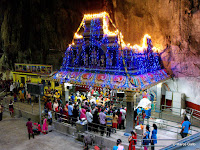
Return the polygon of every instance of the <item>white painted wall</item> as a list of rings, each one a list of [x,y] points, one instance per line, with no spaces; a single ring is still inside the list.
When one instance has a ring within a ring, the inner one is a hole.
[[[199,78],[187,77],[180,77],[178,78],[173,80],[169,80],[166,82],[169,87],[172,90],[170,91],[184,93],[186,96],[186,100],[196,104],[200,105],[200,76]]]

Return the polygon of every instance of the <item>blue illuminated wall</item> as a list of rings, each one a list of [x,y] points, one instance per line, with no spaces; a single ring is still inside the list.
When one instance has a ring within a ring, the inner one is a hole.
[[[159,54],[152,51],[152,47],[151,39],[147,39],[148,48],[142,53],[138,53],[136,49],[125,48],[122,50],[118,40],[117,36],[109,36],[104,35],[102,26],[103,24],[102,19],[97,19],[88,20],[84,22],[84,30],[82,34],[83,38],[78,39],[74,39],[74,44],[68,47],[65,53],[65,57],[63,58],[62,71],[82,71],[87,72],[102,73],[117,74],[126,75],[125,68],[127,68],[129,74],[132,75],[145,74],[143,73],[151,72],[162,69],[161,60]],[[125,61],[125,65],[123,64],[123,60]]]

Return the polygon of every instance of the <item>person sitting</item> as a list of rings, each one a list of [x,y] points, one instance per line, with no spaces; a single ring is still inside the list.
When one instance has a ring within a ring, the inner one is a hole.
[[[38,123],[34,123],[34,124],[36,127],[37,128],[33,129],[34,134],[40,134],[41,130],[41,125],[39,123],[38,121]]]

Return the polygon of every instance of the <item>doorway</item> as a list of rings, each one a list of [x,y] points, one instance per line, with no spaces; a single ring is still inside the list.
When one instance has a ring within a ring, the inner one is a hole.
[[[25,84],[23,83],[25,83],[25,78],[23,77],[21,77],[21,83]]]

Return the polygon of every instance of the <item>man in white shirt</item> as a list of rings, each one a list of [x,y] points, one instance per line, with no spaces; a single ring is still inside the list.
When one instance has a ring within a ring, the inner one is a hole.
[[[52,114],[50,109],[48,112],[48,120],[50,126],[52,123]]]
[[[13,95],[13,91],[14,87],[13,83],[11,83],[10,87],[10,91],[11,97]]]
[[[126,115],[126,111],[122,105],[122,109],[121,107],[120,111],[122,114],[122,120],[121,124],[123,127],[124,130],[125,128],[124,123]]]
[[[86,116],[88,123],[88,130],[91,131],[92,127],[93,116],[90,111],[91,110],[87,109]]]

